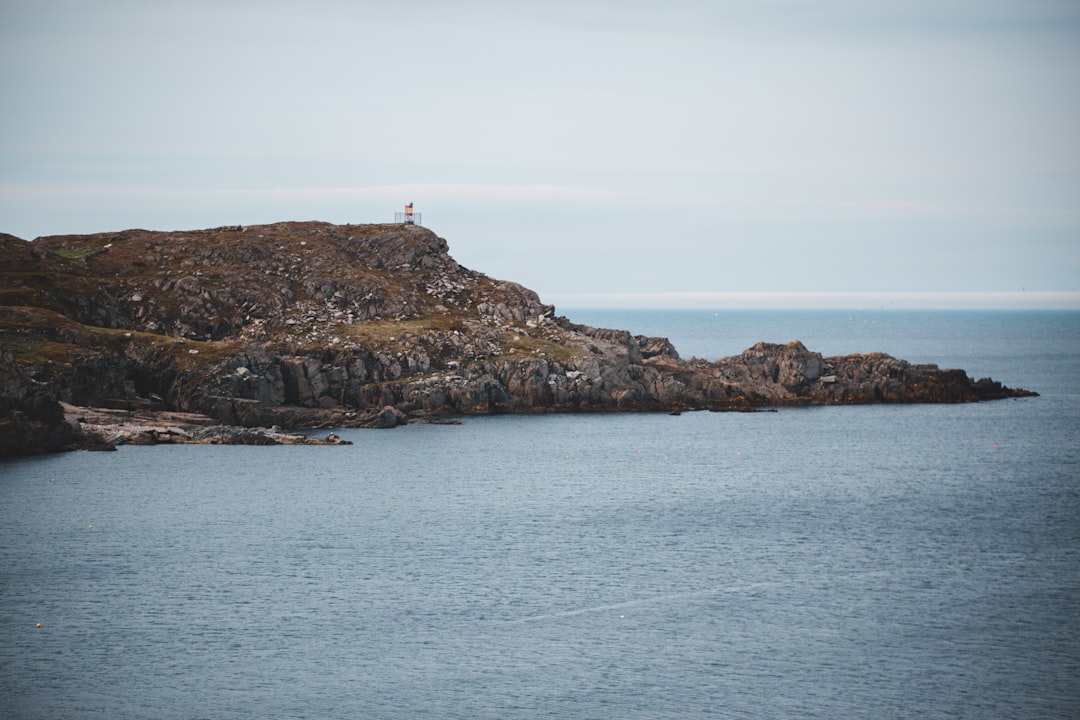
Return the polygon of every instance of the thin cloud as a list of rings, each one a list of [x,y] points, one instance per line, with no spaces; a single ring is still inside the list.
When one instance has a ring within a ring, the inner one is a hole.
[[[508,199],[531,200],[572,199],[590,200],[601,199],[639,199],[650,195],[644,192],[622,191],[592,187],[559,185],[436,183],[404,183],[402,184],[347,187],[310,187],[225,189],[214,192],[223,195],[254,196],[284,196],[342,198],[359,197],[394,198],[437,197],[441,199],[473,199],[477,200]]]
[[[756,292],[684,292],[575,294],[555,293],[541,298],[560,307],[584,309],[588,308],[651,309],[836,309],[840,310],[877,309],[979,309],[1080,310],[1080,292],[929,292],[909,293],[760,291]]]

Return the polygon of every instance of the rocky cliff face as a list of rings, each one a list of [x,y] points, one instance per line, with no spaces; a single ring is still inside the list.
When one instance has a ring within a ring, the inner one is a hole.
[[[446,242],[424,227],[401,225],[338,225],[310,222],[171,233],[140,231],[40,238],[31,243],[0,234],[0,327],[6,383],[0,387],[6,447],[18,447],[11,422],[44,422],[52,399],[83,406],[166,409],[204,413],[224,424],[242,426],[393,425],[409,419],[494,412],[739,409],[764,406],[882,402],[964,402],[1023,394],[988,380],[972,381],[961,371],[914,365],[880,354],[825,358],[796,342],[786,345],[759,344],[737,356],[713,362],[682,359],[667,340],[572,324],[528,289],[460,267],[449,255]],[[49,450],[72,442],[58,435],[41,446]]]
[[[64,414],[45,384],[35,381],[15,362],[11,352],[4,350],[0,352],[0,457],[25,454],[29,452],[52,452],[76,447],[80,438],[74,428],[65,422]]]

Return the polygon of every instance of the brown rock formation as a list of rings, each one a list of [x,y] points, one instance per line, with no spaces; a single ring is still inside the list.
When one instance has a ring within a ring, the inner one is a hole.
[[[739,355],[714,362],[682,359],[667,340],[578,325],[560,317],[531,290],[460,267],[449,255],[445,241],[423,227],[402,225],[335,225],[312,222],[167,233],[136,230],[94,235],[39,238],[32,243],[0,234],[0,332],[6,381],[0,388],[4,453],[17,452],[30,421],[50,427],[41,450],[77,445],[52,399],[83,406],[199,412],[232,427],[393,426],[403,422],[474,413],[710,409],[749,409],[762,406],[886,402],[964,402],[1025,394],[986,379],[972,382],[963,371],[909,363],[880,354],[825,358],[796,342],[785,345],[758,344]]]

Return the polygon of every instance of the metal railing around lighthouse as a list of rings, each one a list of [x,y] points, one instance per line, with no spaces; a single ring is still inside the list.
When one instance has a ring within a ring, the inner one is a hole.
[[[397,223],[415,225],[421,225],[421,213],[395,212],[395,222]]]

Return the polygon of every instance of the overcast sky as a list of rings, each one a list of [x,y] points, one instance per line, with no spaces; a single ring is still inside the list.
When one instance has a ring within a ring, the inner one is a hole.
[[[388,0],[5,0],[0,6],[0,230],[24,237],[141,228],[168,230],[295,220],[386,222],[409,201],[466,267],[534,288],[548,302],[642,304],[790,303],[857,293],[883,303],[898,293],[926,293],[925,298],[1011,297],[1012,301],[1080,306],[1080,4],[1074,0],[505,0],[392,2]]]

